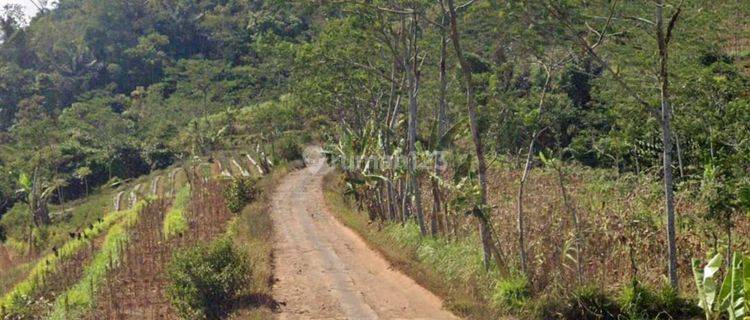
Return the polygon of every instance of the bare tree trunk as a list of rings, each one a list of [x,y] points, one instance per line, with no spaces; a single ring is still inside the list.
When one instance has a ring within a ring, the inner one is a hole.
[[[520,181],[517,199],[517,221],[519,253],[521,272],[528,276],[526,248],[525,241],[525,222],[523,210],[523,200],[525,183],[528,177],[531,167],[532,156],[534,145],[535,135],[530,144],[521,180]]]
[[[389,106],[393,106],[392,112],[390,112],[387,125],[388,129],[384,134],[384,152],[389,164],[386,171],[388,179],[386,189],[387,187],[387,197],[389,217],[390,220],[396,220],[397,211],[397,203],[394,190],[393,181],[394,175],[392,170],[393,166],[391,144],[391,133],[397,120],[401,100],[401,96],[399,94],[396,98],[398,87],[397,89],[395,80],[391,85],[389,101]],[[394,80],[398,69],[398,57],[394,54],[391,74],[391,78]]]
[[[640,165],[638,151],[637,146],[633,151],[635,164],[636,168],[636,175],[640,175],[641,169],[640,170]]]
[[[65,213],[65,201],[63,191],[61,186],[57,191],[58,191],[58,196],[63,214]]]
[[[668,51],[668,44],[670,40],[671,30],[674,24],[677,15],[674,16],[670,22],[665,34],[663,14],[664,0],[658,0],[656,6],[656,29],[659,52],[659,77],[660,85],[661,117],[663,152],[663,166],[665,201],[665,210],[667,217],[667,237],[669,257],[668,272],[671,285],[674,290],[678,290],[679,286],[678,280],[677,267],[676,230],[675,221],[673,183],[672,163],[671,154],[672,150],[671,131],[671,116],[672,112],[669,98]]]
[[[446,59],[447,57],[447,36],[445,27],[445,22],[448,17],[446,12],[443,12],[442,21],[440,31],[441,35],[440,39],[441,43],[439,70],[439,80],[440,84],[439,91],[438,122],[437,143],[437,151],[443,151],[443,138],[447,129],[447,98],[446,100],[447,92]],[[440,186],[437,177],[432,180],[432,189],[434,202],[433,207],[431,223],[431,232],[433,236],[437,234],[439,227],[438,223],[441,211],[442,204]],[[435,177],[439,176],[443,164],[440,155],[435,156],[435,166],[434,171]]]
[[[483,247],[485,268],[490,268],[490,260],[493,258],[493,252],[497,252],[491,232],[491,228],[489,224],[489,218],[491,214],[490,208],[487,204],[487,178],[486,173],[487,169],[483,146],[479,129],[475,103],[475,97],[471,69],[464,56],[460,41],[460,36],[457,23],[457,16],[453,0],[448,0],[448,9],[450,14],[451,30],[451,38],[455,52],[460,64],[466,88],[467,106],[467,111],[469,116],[472,138],[475,146],[475,150],[478,164],[478,176],[480,187],[480,209],[484,218],[479,218],[479,231]],[[498,264],[498,267],[502,267],[500,255],[495,254],[495,258]]]
[[[409,170],[411,182],[411,196],[420,230],[423,236],[427,234],[421,200],[421,194],[419,178],[417,174],[417,153],[416,146],[418,122],[418,103],[419,81],[419,63],[417,39],[418,15],[415,10],[412,17],[412,33],[410,47],[412,59],[408,74],[409,84],[409,119],[408,142],[408,152]]]

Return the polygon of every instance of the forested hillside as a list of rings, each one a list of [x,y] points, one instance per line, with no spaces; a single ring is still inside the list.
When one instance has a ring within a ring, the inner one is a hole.
[[[289,67],[286,58],[267,51],[309,40],[312,35],[310,17],[301,10],[282,2],[246,1],[63,1],[31,18],[22,16],[19,8],[12,5],[3,8],[0,60],[0,139],[3,151],[0,157],[3,175],[0,184],[0,212],[5,212],[16,202],[17,178],[22,172],[41,185],[57,189],[51,201],[81,197],[86,183],[93,188],[115,178],[131,178],[171,164],[185,151],[193,151],[188,130],[193,126],[206,133],[200,140],[211,138],[204,122],[207,116],[220,111],[235,109],[278,97],[286,86]],[[208,143],[200,141],[200,148],[209,148]]]
[[[265,228],[229,229],[236,244],[245,241],[265,280],[254,274],[254,299],[273,302],[271,251],[280,253],[298,238],[288,236],[281,247],[269,234],[314,232],[292,224],[312,221],[267,217],[281,205],[241,181],[257,172],[269,194],[288,166],[298,167],[304,144],[321,146],[332,172],[325,174],[306,157],[307,170],[279,185],[303,205],[325,201],[324,207],[283,207],[284,212],[330,211],[400,270],[444,300],[444,307],[456,316],[477,319],[510,317],[549,319],[632,319],[673,318],[742,319],[750,313],[750,116],[750,4],[746,1],[659,0],[637,1],[527,0],[337,1],[211,0],[62,0],[47,4],[35,17],[25,17],[18,5],[5,5],[0,14],[0,240],[30,261],[56,250],[67,227],[81,228],[102,213],[79,213],[81,203],[94,203],[141,182],[137,178],[183,168],[192,189],[191,221],[208,221],[218,213],[220,223],[207,229],[190,225],[206,243],[234,225],[225,205],[236,214],[258,197],[254,213],[237,216]],[[152,194],[158,201],[139,209],[166,220],[175,195]],[[124,227],[142,238],[159,240],[147,221]],[[323,183],[324,200],[300,187],[302,177]],[[176,240],[155,252],[176,252],[195,243]],[[221,200],[220,193],[244,192],[248,198],[232,209],[232,197]],[[200,205],[198,199],[211,199],[219,213]],[[201,172],[197,163],[209,163],[215,172]],[[181,255],[186,261],[201,256],[195,252]],[[154,261],[160,271],[172,260]],[[133,276],[120,270],[112,278]],[[206,250],[230,250],[218,244]]]

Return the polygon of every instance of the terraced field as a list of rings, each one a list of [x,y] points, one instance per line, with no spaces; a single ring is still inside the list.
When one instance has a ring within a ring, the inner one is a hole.
[[[196,162],[188,168],[173,167],[145,179],[141,179],[112,192],[111,207],[100,211],[96,222],[83,229],[70,233],[70,240],[40,258],[29,257],[29,270],[14,277],[18,280],[6,284],[0,304],[0,318],[21,319],[49,318],[54,319],[86,318],[93,319],[176,319],[175,315],[164,293],[166,285],[164,270],[174,250],[213,239],[226,231],[227,223],[232,217],[222,197],[221,180],[237,175],[259,175],[255,165],[243,157],[229,153],[218,153],[207,160]],[[183,214],[188,228],[173,237],[165,235],[165,218],[168,213]],[[0,265],[5,272],[19,266],[21,259],[15,259],[4,247],[0,247]],[[185,207],[172,212],[175,196],[188,186],[189,199],[180,205]]]

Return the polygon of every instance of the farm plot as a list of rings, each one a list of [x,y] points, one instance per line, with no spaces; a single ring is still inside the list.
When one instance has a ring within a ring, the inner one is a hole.
[[[166,295],[167,280],[165,276],[165,269],[175,250],[200,242],[212,240],[226,230],[227,223],[233,216],[228,210],[221,192],[221,182],[212,180],[197,179],[191,187],[191,199],[185,213],[189,227],[186,236],[180,236],[167,238],[163,232],[163,222],[170,205],[164,200],[157,200],[158,204],[143,212],[143,216],[131,231],[131,239],[123,252],[122,263],[109,273],[95,304],[95,310],[89,315],[89,319],[178,319]]]

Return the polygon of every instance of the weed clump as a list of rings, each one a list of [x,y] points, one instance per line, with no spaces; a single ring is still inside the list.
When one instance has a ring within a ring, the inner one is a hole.
[[[495,305],[512,311],[522,309],[525,305],[527,301],[531,296],[531,293],[527,279],[522,276],[514,276],[506,279],[502,279],[497,282],[495,288],[492,298]]]
[[[623,314],[628,319],[644,319],[671,318],[680,319],[697,317],[701,316],[700,309],[690,302],[683,299],[672,289],[668,287],[659,291],[655,291],[643,285],[636,281],[630,286],[624,288],[619,299]]]
[[[562,319],[598,320],[618,319],[622,312],[618,304],[613,300],[604,292],[600,289],[594,286],[584,286],[575,290],[564,306],[560,313]]]
[[[167,294],[178,315],[185,319],[222,319],[231,309],[232,304],[242,296],[250,281],[251,273],[247,256],[240,251],[233,248],[232,243],[229,239],[224,238],[216,241],[208,246],[200,246],[176,252],[167,269],[167,276],[169,283],[167,290]]]

